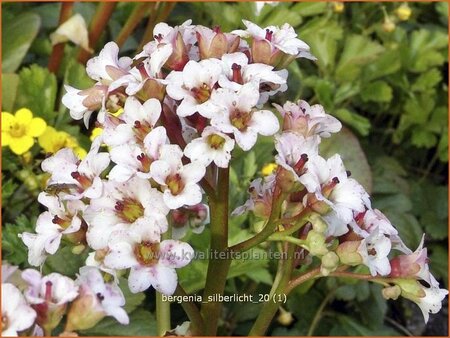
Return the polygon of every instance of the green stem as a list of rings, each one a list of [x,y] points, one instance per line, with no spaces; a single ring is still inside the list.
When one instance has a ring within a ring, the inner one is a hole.
[[[293,263],[295,248],[293,244],[288,244],[287,255],[288,256],[286,260],[280,260],[278,269],[273,286],[270,293],[270,300],[264,304],[252,328],[249,333],[249,336],[264,336],[278,309],[282,303],[277,301],[276,301],[279,295],[285,295],[285,290],[289,282],[289,280],[293,270]]]
[[[325,298],[324,298],[313,319],[307,333],[307,336],[313,336],[313,334],[319,322],[322,317],[323,310],[330,300],[334,295],[335,291],[331,291],[331,292],[327,294]]]
[[[115,8],[117,4],[116,2],[103,2],[99,3],[95,14],[90,24],[89,35],[89,45],[92,50],[94,50],[99,38],[104,31]],[[80,49],[77,59],[80,63],[86,63],[90,57],[92,53],[83,49]]]
[[[170,320],[170,303],[163,300],[163,296],[160,292],[156,292],[156,310],[157,328],[157,332],[158,336],[165,336],[166,332],[170,331],[171,327]]]
[[[268,238],[269,241],[279,241],[288,242],[307,249],[307,247],[305,247],[306,242],[307,241],[296,238],[295,238],[291,236],[284,236],[280,235],[277,233],[275,233]]]
[[[48,65],[48,70],[53,73],[57,73],[59,69],[62,59],[64,55],[64,49],[65,43],[59,43],[53,46]],[[72,14],[74,3],[72,2],[62,2],[61,7],[59,21],[58,25],[62,24],[70,18]]]
[[[208,268],[203,298],[206,303],[202,304],[201,312],[204,322],[204,334],[208,336],[215,336],[217,332],[218,321],[221,313],[222,305],[220,302],[209,302],[208,298],[216,294],[223,294],[226,282],[229,267],[232,262],[227,252],[228,242],[228,206],[229,184],[229,168],[219,168],[218,177],[217,189],[215,198],[210,199],[211,219],[210,228],[211,226],[211,256],[208,264]]]
[[[193,336],[200,335],[204,326],[203,319],[198,308],[194,303],[190,302],[182,302],[181,304],[191,323],[190,329]],[[184,290],[179,283],[175,292],[175,295],[180,296],[188,296],[185,290]]]
[[[157,332],[158,336],[165,336],[166,332],[171,331],[171,321],[170,302],[164,301],[163,296],[160,292],[156,292],[156,312],[157,328]],[[171,239],[172,235],[170,225],[168,231],[161,235],[161,240]]]
[[[139,23],[145,16],[147,12],[151,7],[155,6],[155,3],[149,2],[145,2],[141,3],[138,3],[135,7],[131,14],[128,18],[118,35],[116,39],[116,44],[120,47],[125,43],[127,39]]]

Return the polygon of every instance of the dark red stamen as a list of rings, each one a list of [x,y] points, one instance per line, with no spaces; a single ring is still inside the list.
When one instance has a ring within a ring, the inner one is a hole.
[[[293,166],[293,170],[294,169],[296,173],[301,174],[307,161],[308,161],[308,155],[306,154],[302,154],[300,157],[300,158],[297,163]]]
[[[116,202],[115,206],[115,210],[119,211],[123,211],[124,209],[124,204],[122,202],[118,201],[119,202]]]
[[[266,29],[266,32],[265,39],[269,40],[267,41],[272,41],[273,33],[274,32],[268,29]]]
[[[213,27],[213,31],[216,33],[221,33],[221,29],[219,25],[217,25]]]
[[[45,284],[46,288],[45,289],[45,299],[47,302],[51,302],[52,298],[52,283],[51,281],[47,281]]]
[[[232,76],[232,80],[237,83],[242,84],[243,84],[243,81],[241,71],[241,65],[234,63],[233,63],[231,68],[233,72]]]

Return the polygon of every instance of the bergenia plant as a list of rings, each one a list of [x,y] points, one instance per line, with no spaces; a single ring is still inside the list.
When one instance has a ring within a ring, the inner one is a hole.
[[[102,133],[95,138],[88,154],[81,160],[71,148],[62,149],[42,162],[42,168],[50,177],[45,190],[37,200],[48,209],[37,220],[36,233],[24,233],[20,235],[29,250],[29,264],[39,267],[65,243],[73,248],[73,252],[88,251],[88,258],[75,281],[56,273],[43,276],[36,270],[28,269],[21,274],[26,285],[23,295],[12,284],[4,284],[1,291],[10,293],[11,303],[2,303],[3,334],[12,335],[38,328],[50,336],[66,314],[65,334],[71,334],[93,327],[107,315],[126,326],[130,321],[123,307],[127,301],[120,288],[128,288],[132,294],[155,288],[158,334],[165,335],[181,323],[171,323],[168,296],[187,296],[176,270],[190,265],[197,258],[191,240],[206,227],[210,232],[208,265],[204,291],[194,300],[187,298],[182,304],[190,322],[181,326],[186,334],[216,336],[223,304],[212,296],[223,295],[230,266],[237,255],[257,247],[268,248],[269,243],[281,253],[272,288],[248,335],[264,335],[281,305],[299,285],[325,277],[343,277],[369,281],[382,285],[385,299],[407,298],[420,306],[425,321],[441,309],[441,303],[447,294],[430,272],[423,240],[415,251],[407,248],[395,227],[379,210],[372,208],[370,196],[359,182],[350,175],[339,153],[325,159],[319,152],[320,140],[340,131],[342,124],[317,104],[311,105],[304,101],[275,103],[276,94],[287,90],[288,65],[297,58],[316,59],[290,25],[260,27],[244,19],[245,29],[227,33],[186,22],[176,28],[160,22],[154,29],[154,38],[134,58],[119,56],[119,47],[113,42],[108,42],[99,54],[87,62],[86,72],[97,83],[91,88],[67,88],[62,100],[75,120],[83,120],[87,127],[101,127]],[[230,173],[236,152],[249,152],[263,135],[272,139],[275,168],[272,174],[254,180],[248,188],[248,201],[234,210],[229,209]],[[229,235],[229,219],[250,212],[258,225],[250,238],[232,245]]]

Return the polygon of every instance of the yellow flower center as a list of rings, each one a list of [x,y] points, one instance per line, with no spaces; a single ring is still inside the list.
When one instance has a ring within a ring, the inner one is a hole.
[[[243,112],[239,110],[235,110],[230,116],[230,123],[240,131],[245,131],[247,128],[252,116],[252,112]]]
[[[203,83],[201,87],[197,88],[192,88],[191,91],[193,94],[193,95],[197,102],[201,104],[205,102],[210,98],[211,92],[210,88],[209,87],[206,83]]]
[[[159,258],[159,250],[160,246],[159,243],[154,243],[146,241],[143,242],[135,246],[134,251],[135,256],[139,263],[143,265],[151,266],[155,264],[156,264]]]
[[[166,184],[168,187],[168,188],[174,196],[178,195],[184,188],[184,184],[180,175],[179,174],[175,174],[175,175],[168,176],[166,180]]]
[[[141,203],[133,199],[125,199],[122,201],[118,201],[115,206],[115,209],[119,217],[125,221],[131,223],[135,222],[139,218],[144,216],[144,208]]]
[[[223,146],[225,142],[225,138],[224,138],[221,136],[216,134],[212,134],[207,137],[207,141],[210,147],[214,149],[221,149]]]
[[[11,126],[10,129],[10,133],[12,137],[17,138],[21,137],[25,135],[26,135],[27,130],[26,125],[22,124],[18,122],[14,122]]]

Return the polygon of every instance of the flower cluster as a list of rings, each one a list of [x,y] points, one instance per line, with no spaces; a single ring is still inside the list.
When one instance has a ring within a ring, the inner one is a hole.
[[[105,283],[101,273],[96,267],[84,267],[80,269],[80,273],[75,281],[56,272],[43,277],[37,270],[30,269],[20,272],[18,268],[4,263],[2,267],[2,336],[15,336],[25,331],[34,336],[48,335],[57,327],[64,315],[67,315],[66,333],[91,328],[106,316],[112,316],[122,324],[128,324],[129,320],[128,315],[122,307],[125,305],[125,299],[119,287],[114,283]]]
[[[346,170],[339,155],[326,159],[319,155],[320,140],[341,130],[341,123],[326,113],[320,105],[311,106],[304,101],[275,105],[276,113],[268,103],[274,95],[287,90],[287,64],[300,57],[314,60],[307,44],[300,40],[290,25],[261,27],[244,20],[247,29],[224,34],[220,29],[193,25],[188,21],[174,28],[160,22],[154,29],[154,37],[134,59],[119,56],[119,47],[113,42],[107,43],[101,52],[87,63],[87,74],[97,82],[89,89],[78,89],[68,86],[62,100],[74,119],[84,121],[87,128],[95,118],[95,126],[102,129],[83,160],[68,148],[64,148],[42,162],[42,169],[50,175],[47,188],[38,199],[49,210],[39,215],[35,234],[25,233],[21,237],[29,249],[29,263],[36,266],[42,265],[47,255],[57,252],[62,239],[73,246],[73,251],[90,250],[86,265],[81,271],[79,294],[89,300],[75,300],[71,309],[81,309],[100,300],[98,293],[118,294],[117,285],[101,286],[99,269],[117,283],[118,275],[127,275],[130,291],[139,292],[151,287],[167,295],[173,294],[178,283],[176,269],[186,266],[194,256],[190,244],[180,241],[190,227],[193,232],[200,232],[210,217],[205,197],[216,189],[219,171],[229,167],[233,151],[237,147],[247,152],[257,143],[258,135],[274,136],[277,168],[275,173],[253,182],[249,190],[251,197],[235,214],[251,211],[264,220],[280,219],[282,224],[273,232],[280,237],[298,233],[298,238],[289,238],[299,244],[302,250],[321,260],[321,273],[325,277],[341,266],[366,265],[373,276],[388,276],[401,295],[417,302],[426,314],[437,311],[447,291],[440,289],[426,266],[426,251],[421,247],[414,253],[403,244],[396,230],[379,210],[372,209],[368,193]],[[120,308],[123,303],[117,299],[102,303],[104,312],[124,323],[125,315]],[[69,330],[82,327],[87,319],[68,318]],[[404,254],[388,260],[391,249],[398,250]],[[46,299],[45,290],[36,286],[37,297]],[[86,316],[95,321],[97,315],[80,310]],[[423,287],[418,278],[431,284],[429,288]],[[416,289],[406,286],[416,282]],[[96,303],[94,313],[101,306]]]

